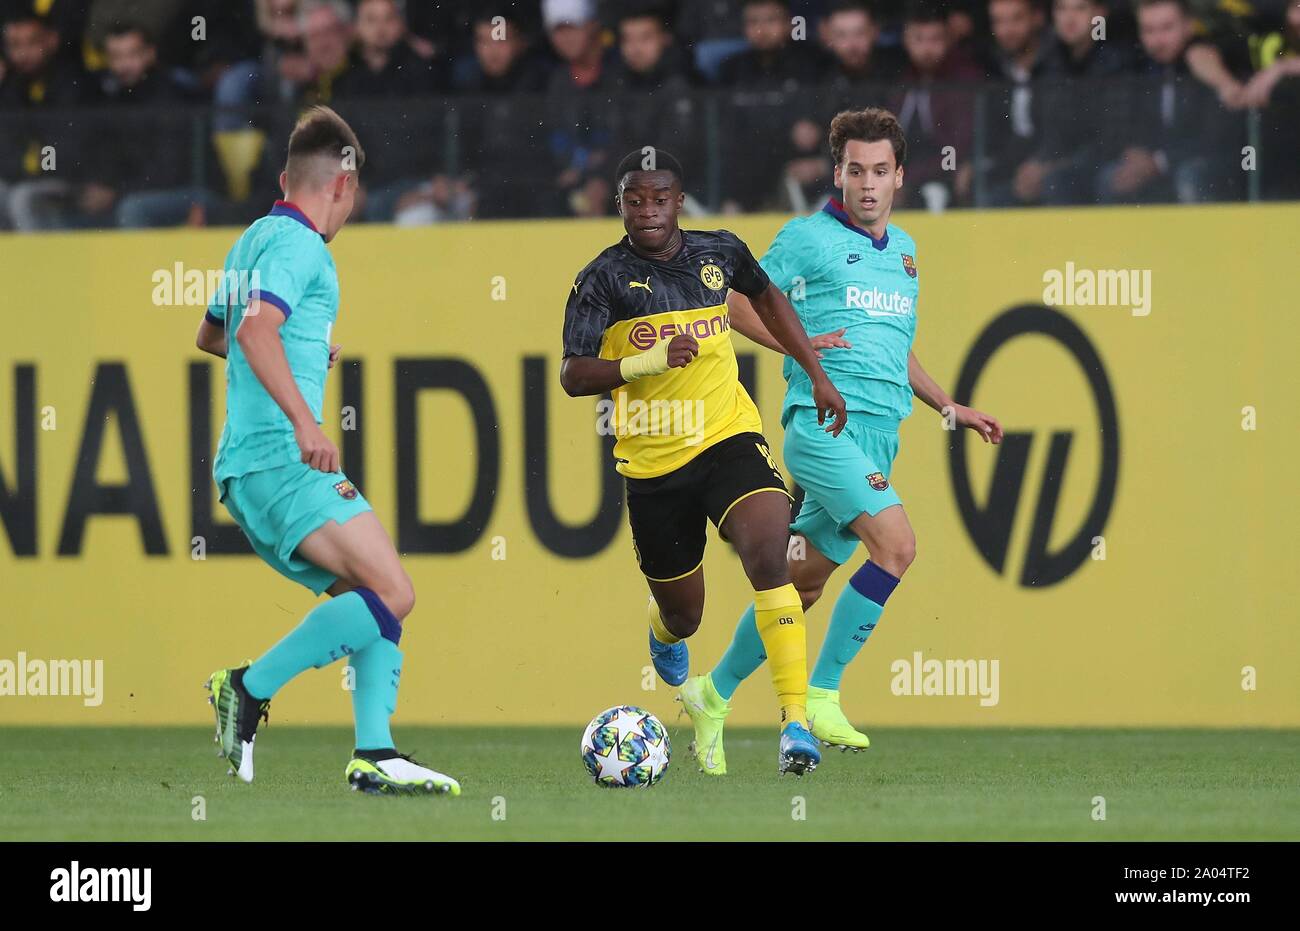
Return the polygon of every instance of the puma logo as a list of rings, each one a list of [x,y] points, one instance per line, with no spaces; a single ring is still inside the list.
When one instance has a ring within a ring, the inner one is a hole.
[[[643,288],[649,292],[653,293],[649,283],[650,281],[650,277],[649,275],[644,283],[634,280],[629,282],[629,289]]]

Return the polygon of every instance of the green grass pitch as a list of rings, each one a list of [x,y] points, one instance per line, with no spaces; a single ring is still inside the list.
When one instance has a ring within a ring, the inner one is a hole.
[[[729,777],[709,780],[697,771],[685,750],[691,736],[683,721],[669,722],[674,758],[663,784],[649,790],[607,790],[591,785],[578,755],[581,728],[396,727],[402,749],[462,780],[462,797],[369,797],[350,791],[342,776],[351,748],[350,728],[268,727],[258,734],[257,781],[250,787],[227,776],[208,727],[35,728],[0,727],[7,772],[0,779],[0,840],[540,840],[1187,840],[1300,839],[1300,730],[876,729],[871,750],[857,755],[828,752],[817,772],[801,779],[776,775],[776,730],[736,729],[727,733]],[[1105,798],[1105,820],[1093,819],[1095,796]],[[194,820],[199,796],[207,819]]]

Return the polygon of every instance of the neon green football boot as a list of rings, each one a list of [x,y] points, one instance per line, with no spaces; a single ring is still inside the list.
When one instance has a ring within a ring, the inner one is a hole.
[[[843,751],[852,750],[857,753],[870,747],[869,737],[854,728],[841,709],[839,691],[809,686],[807,694],[807,716],[812,735],[827,745],[839,747]]]
[[[369,794],[422,794],[460,796],[461,785],[452,777],[431,769],[408,755],[398,753],[395,749],[380,750],[356,750],[344,772],[351,789]]]
[[[683,685],[678,698],[693,724],[695,737],[689,748],[702,772],[710,776],[721,776],[726,774],[726,763],[722,740],[722,735],[726,717],[731,709],[729,702],[721,698],[708,675],[689,678]]]

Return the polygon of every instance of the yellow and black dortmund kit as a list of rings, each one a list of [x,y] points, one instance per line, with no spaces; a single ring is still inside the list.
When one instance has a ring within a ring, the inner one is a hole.
[[[731,232],[682,230],[682,246],[674,257],[658,262],[635,253],[626,237],[601,253],[579,275],[569,294],[564,323],[564,355],[619,360],[640,354],[685,332],[697,340],[700,354],[686,366],[638,379],[613,390],[609,423],[614,433],[617,468],[626,480],[630,521],[641,571],[653,581],[670,581],[690,574],[702,563],[708,519],[720,528],[732,505],[758,491],[773,490],[789,493],[764,440],[759,412],[739,380],[725,300],[729,287],[753,299],[766,290],[770,280],[744,243]]]

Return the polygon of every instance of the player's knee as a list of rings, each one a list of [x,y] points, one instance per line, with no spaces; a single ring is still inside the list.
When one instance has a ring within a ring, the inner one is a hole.
[[[780,587],[790,583],[790,572],[784,545],[776,546],[768,545],[757,549],[745,556],[743,560],[747,574],[754,588],[761,591]]]
[[[900,579],[916,558],[916,541],[914,536],[910,535],[892,542],[887,546],[883,548],[879,558],[875,560],[881,567]]]
[[[413,610],[415,603],[415,596],[414,587],[409,577],[403,571],[399,576],[388,583],[380,594],[381,599],[399,621],[403,621]]]
[[[699,628],[702,618],[702,610],[689,608],[685,609],[678,608],[666,609],[661,606],[660,613],[665,627],[676,637],[684,639],[693,635]]]

